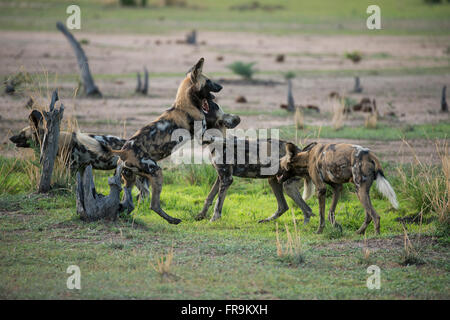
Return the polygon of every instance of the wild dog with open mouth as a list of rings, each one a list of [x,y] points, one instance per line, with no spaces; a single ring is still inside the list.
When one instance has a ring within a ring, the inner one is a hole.
[[[282,140],[268,139],[267,140],[259,139],[252,141],[245,139],[243,143],[238,142],[239,138],[235,136],[230,138],[226,138],[219,142],[221,144],[218,151],[217,140],[209,145],[211,153],[212,163],[217,172],[218,176],[212,188],[205,201],[203,209],[196,217],[197,220],[205,219],[207,215],[208,210],[218,192],[219,194],[215,205],[213,217],[209,221],[214,221],[221,218],[222,209],[226,194],[233,181],[233,176],[249,178],[258,178],[262,179],[267,178],[270,186],[277,200],[278,207],[276,212],[271,216],[258,222],[267,222],[276,219],[289,209],[283,193],[283,189],[289,195],[301,209],[304,214],[304,224],[308,223],[312,215],[312,211],[302,198],[299,192],[299,184],[301,177],[293,177],[282,183],[278,182],[276,175],[280,173],[280,169],[274,174],[268,175],[263,173],[263,167],[270,167],[270,164],[263,164],[258,157],[256,164],[250,164],[251,153],[258,156],[260,148],[267,148],[267,154],[270,159],[271,156],[272,144],[278,145],[279,158],[283,157],[286,152],[285,146],[287,142]],[[226,159],[227,144],[233,144],[233,160],[230,164],[222,160]],[[306,188],[311,185],[305,181],[310,177],[306,174],[302,175],[305,179],[304,196],[308,196],[309,189]],[[237,149],[244,147],[244,163],[238,162],[238,154],[241,150]],[[217,161],[216,152],[222,152],[221,161]],[[250,147],[251,143],[255,143],[256,151]],[[295,149],[300,153],[300,148]],[[219,127],[217,126],[211,125],[211,127]]]
[[[71,132],[61,131],[59,139],[58,152],[66,162],[65,164],[70,170],[74,174],[78,171],[82,172],[88,165],[92,165],[93,169],[102,170],[111,170],[116,169],[119,157],[111,153],[109,149],[120,149],[127,140],[111,135],[100,135],[88,134],[77,131]],[[10,137],[10,139],[17,147],[24,148],[31,148],[34,146],[39,146],[44,136],[43,118],[41,112],[37,110],[33,110],[29,116],[30,125],[22,130],[19,134]],[[146,197],[149,193],[148,181],[144,178],[140,178],[137,183],[137,186],[140,191],[140,197]]]
[[[130,213],[134,208],[131,190],[135,182],[136,175],[143,176],[150,180],[152,192],[151,201],[151,209],[157,213],[171,224],[179,224],[181,220],[168,215],[160,206],[160,197],[163,181],[162,169],[155,162],[165,158],[171,154],[176,146],[185,142],[183,137],[179,137],[178,141],[172,141],[172,133],[178,129],[188,130],[191,139],[196,135],[202,135],[206,128],[205,114],[209,112],[209,102],[213,97],[210,92],[219,92],[223,87],[209,79],[201,72],[205,59],[201,58],[188,73],[179,86],[173,106],[156,119],[136,132],[124,145],[120,150],[110,150],[115,154],[119,155],[120,159],[117,169],[122,171],[122,176],[125,181],[125,200],[123,204]],[[195,120],[202,123],[201,132],[195,132]]]
[[[320,222],[317,233],[321,233],[325,225],[325,204],[326,184],[330,185],[333,189],[333,196],[331,205],[328,216],[329,221],[334,225],[335,221],[334,213],[342,188],[342,184],[350,182],[354,183],[358,197],[365,210],[365,220],[363,224],[357,232],[359,234],[363,234],[373,218],[376,233],[380,234],[380,217],[376,212],[371,202],[369,192],[374,179],[377,183],[377,188],[384,196],[388,198],[394,208],[398,209],[398,204],[395,193],[391,186],[385,177],[380,163],[377,157],[368,149],[357,145],[345,144],[328,144],[316,143],[309,151],[298,152],[295,145],[290,143],[286,145],[286,156],[281,159],[281,163],[282,173],[279,177],[279,181],[283,181],[295,174],[302,173],[307,170],[311,178],[311,182],[316,186],[319,200]]]

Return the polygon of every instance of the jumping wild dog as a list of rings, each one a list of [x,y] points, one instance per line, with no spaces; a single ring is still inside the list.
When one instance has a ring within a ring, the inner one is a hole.
[[[125,199],[124,204],[130,213],[134,208],[131,191],[136,179],[136,174],[150,179],[152,192],[151,203],[151,209],[157,213],[171,224],[179,224],[181,220],[168,215],[160,206],[160,197],[163,181],[162,169],[155,163],[169,156],[177,145],[186,142],[182,137],[176,141],[172,141],[172,133],[178,129],[188,130],[191,139],[196,135],[202,136],[206,128],[206,116],[210,110],[210,103],[214,97],[210,92],[218,92],[223,88],[205,76],[202,72],[204,61],[202,57],[191,69],[179,86],[173,106],[156,119],[136,132],[124,145],[120,150],[110,150],[114,154],[119,155],[118,170],[122,170],[122,176],[125,181]],[[200,132],[194,132],[196,120],[202,123]]]
[[[294,144],[288,143],[286,146],[286,156],[281,159],[281,163],[282,173],[279,177],[279,181],[284,181],[293,175],[296,175],[307,170],[309,175],[317,190],[319,202],[320,222],[317,233],[321,233],[325,225],[325,204],[326,184],[330,185],[333,189],[333,196],[331,205],[328,216],[329,221],[334,225],[335,221],[334,213],[342,188],[342,184],[350,182],[354,183],[358,197],[365,210],[365,220],[363,224],[357,232],[360,234],[364,233],[369,223],[373,220],[376,233],[380,234],[380,217],[376,212],[371,203],[369,192],[374,179],[377,183],[377,188],[384,196],[388,198],[394,208],[398,209],[398,204],[395,193],[391,186],[385,177],[380,163],[377,157],[368,149],[357,145],[345,144],[327,144],[317,143],[307,151],[298,152]]]

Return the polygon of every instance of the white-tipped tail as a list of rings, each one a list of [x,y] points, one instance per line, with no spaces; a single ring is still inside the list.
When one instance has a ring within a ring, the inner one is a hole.
[[[103,155],[105,153],[102,148],[100,144],[97,140],[86,134],[85,134],[78,131],[76,133],[76,137],[79,143],[83,145],[89,150],[99,155]]]
[[[305,177],[304,182],[303,194],[302,196],[303,200],[307,200],[313,195],[315,188],[313,183],[311,179],[306,179]]]
[[[390,202],[395,209],[398,209],[399,205],[397,200],[396,195],[393,189],[389,183],[383,176],[382,174],[378,173],[376,178],[377,188],[385,197],[389,199]]]

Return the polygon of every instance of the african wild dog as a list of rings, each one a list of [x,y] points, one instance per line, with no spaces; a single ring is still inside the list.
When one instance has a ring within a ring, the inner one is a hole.
[[[97,135],[82,133],[78,131],[71,132],[61,131],[59,141],[58,154],[65,153],[68,155],[63,155],[63,159],[67,159],[66,165],[74,172],[82,170],[89,165],[92,165],[94,169],[105,170],[111,170],[116,168],[117,164],[118,156],[112,155],[109,151],[108,146],[115,149],[121,148],[126,140],[115,136],[107,135]],[[26,127],[18,134],[9,138],[17,147],[30,148],[34,145],[39,146],[44,136],[44,131],[41,111],[33,110],[29,116],[30,126]]]
[[[370,198],[369,192],[374,179],[377,183],[377,188],[384,196],[388,198],[394,208],[398,209],[398,204],[395,193],[388,181],[386,180],[380,163],[377,157],[368,149],[357,145],[343,144],[327,144],[317,143],[309,151],[298,152],[295,145],[290,143],[286,145],[286,156],[281,159],[281,163],[282,173],[279,177],[279,181],[283,181],[293,175],[304,172],[306,169],[311,177],[311,182],[315,184],[318,192],[320,219],[320,223],[317,232],[321,233],[325,225],[325,204],[326,184],[330,185],[333,189],[333,196],[331,205],[328,216],[329,221],[334,225],[335,221],[334,212],[344,183],[351,182],[355,184],[358,197],[365,210],[365,220],[363,224],[357,232],[358,234],[364,233],[369,223],[373,219],[376,232],[380,234],[380,218],[373,207]]]
[[[267,178],[270,186],[277,199],[278,207],[277,211],[271,216],[258,222],[266,222],[276,219],[289,209],[283,193],[283,189],[295,202],[300,207],[304,214],[304,224],[308,223],[312,214],[312,210],[303,200],[299,192],[299,184],[301,177],[292,177],[283,183],[277,182],[277,175],[280,171],[279,170],[274,174],[268,175],[261,171],[265,167],[270,167],[270,163],[264,165],[258,157],[256,164],[250,164],[249,157],[259,155],[259,148],[267,148],[268,157],[270,157],[273,142],[278,145],[279,153],[279,158],[285,155],[285,147],[286,141],[281,140],[269,139],[265,140],[259,139],[252,141],[245,139],[242,144],[238,140],[243,140],[235,136],[210,143],[209,146],[213,165],[217,172],[218,176],[212,188],[205,201],[202,211],[197,215],[196,220],[206,219],[208,210],[218,192],[219,194],[215,205],[213,217],[209,221],[214,221],[221,218],[222,209],[227,190],[231,185],[233,181],[233,176],[249,178],[258,178],[262,179]],[[231,163],[227,163],[226,158],[227,145],[232,144],[234,148],[233,153],[233,159]],[[244,163],[239,163],[238,158],[238,153],[241,152],[241,145],[244,149]],[[306,187],[311,185],[305,181],[304,196],[308,196],[309,191]],[[250,144],[255,143],[256,150],[252,150]],[[310,179],[306,172],[305,179]],[[218,127],[213,125],[208,125],[208,127]],[[300,148],[295,149],[300,153]],[[221,155],[215,154],[220,152]],[[221,143],[220,147],[217,143]]]
[[[137,175],[146,177],[150,180],[152,192],[151,203],[151,209],[157,213],[171,224],[179,224],[181,220],[168,215],[160,206],[160,197],[163,181],[162,169],[155,162],[167,157],[173,152],[175,147],[189,140],[181,136],[176,141],[172,141],[172,135],[176,129],[183,129],[188,132],[191,139],[195,136],[202,136],[206,128],[206,121],[205,116],[210,110],[210,102],[214,98],[210,92],[219,92],[223,87],[209,79],[202,73],[204,60],[202,57],[189,71],[179,87],[173,106],[156,119],[136,132],[124,145],[121,150],[110,150],[121,157],[117,169],[122,171],[122,176],[125,181],[125,200],[123,204],[130,213],[134,208],[131,190]],[[195,131],[195,121],[202,123],[200,130]]]
[[[120,149],[127,140],[111,135],[96,135],[83,133],[79,131],[69,132],[61,130],[59,140],[58,153],[65,162],[65,164],[74,175],[78,171],[82,172],[88,165],[92,165],[93,169],[102,170],[111,170],[116,168],[119,157],[109,152],[109,148],[116,149]],[[24,148],[31,148],[34,146],[39,146],[44,136],[43,118],[41,112],[37,110],[33,110],[29,116],[30,125],[22,130],[19,134],[10,137],[10,139],[17,147]],[[137,184],[141,197],[147,197],[149,193],[148,186],[148,181],[144,178],[140,178]]]

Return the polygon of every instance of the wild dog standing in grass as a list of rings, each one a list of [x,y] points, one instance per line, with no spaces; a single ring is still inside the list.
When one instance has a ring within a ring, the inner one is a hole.
[[[78,171],[82,172],[88,165],[92,165],[93,169],[100,170],[112,170],[116,168],[119,157],[111,153],[109,148],[114,149],[120,149],[127,140],[111,135],[102,135],[86,134],[77,130],[72,132],[64,131],[60,132],[58,151],[58,155],[64,159],[66,168],[67,167],[73,175]],[[44,137],[45,131],[43,125],[43,120],[42,113],[37,110],[33,110],[29,116],[30,125],[22,130],[19,134],[10,137],[10,139],[17,147],[24,148],[31,148],[34,146],[39,146]],[[137,185],[141,197],[147,197],[149,193],[148,181],[144,178],[139,178]]]
[[[202,135],[206,128],[205,114],[209,113],[209,106],[208,99],[212,100],[210,92],[218,92],[223,88],[218,84],[213,82],[202,73],[204,60],[202,57],[195,66],[189,71],[179,87],[173,106],[155,120],[139,130],[125,143],[121,150],[112,150],[113,153],[119,155],[118,169],[122,171],[122,176],[125,181],[125,200],[123,204],[130,213],[134,208],[131,191],[136,179],[136,174],[150,179],[152,191],[151,209],[172,224],[179,224],[181,220],[170,216],[161,209],[160,202],[160,197],[163,181],[162,169],[155,163],[170,155],[176,146],[187,141],[181,135],[177,141],[172,141],[172,135],[176,129],[188,130],[191,139],[196,135]],[[195,121],[202,123],[199,132],[195,132]]]
[[[299,191],[299,184],[301,177],[305,177],[304,197],[308,197],[310,183],[305,183],[309,178],[306,172],[303,175],[299,174],[291,177],[282,183],[278,182],[277,175],[281,172],[278,170],[273,174],[268,175],[263,173],[262,168],[270,166],[261,162],[259,158],[256,164],[250,164],[249,161],[252,152],[259,154],[259,148],[266,148],[269,158],[272,144],[278,145],[280,158],[285,155],[285,147],[286,141],[271,139],[264,140],[259,138],[254,142],[257,148],[256,152],[251,149],[250,145],[253,142],[246,138],[243,145],[244,147],[245,159],[244,163],[239,163],[238,157],[240,142],[238,137],[225,138],[221,143],[220,151],[226,159],[227,144],[233,144],[234,148],[234,160],[230,163],[226,163],[215,161],[217,142],[213,143],[215,147],[211,147],[212,162],[218,174],[218,176],[212,188],[205,201],[203,208],[196,218],[197,220],[206,219],[208,210],[218,192],[219,193],[214,209],[214,214],[210,220],[214,221],[221,218],[222,209],[226,194],[233,181],[233,176],[248,178],[262,179],[266,178],[276,198],[278,206],[277,211],[271,216],[258,222],[267,222],[276,219],[289,209],[288,205],[284,196],[283,190],[289,195],[302,210],[304,215],[304,224],[307,224],[313,214],[311,209],[302,198]],[[302,151],[298,147],[297,152]]]
[[[384,196],[388,198],[394,208],[398,209],[398,204],[395,193],[388,181],[386,180],[380,163],[377,157],[368,149],[357,145],[345,144],[326,144],[318,143],[308,151],[298,152],[294,144],[288,143],[286,146],[286,156],[281,159],[281,163],[282,173],[279,177],[279,181],[283,181],[294,175],[308,171],[312,183],[316,186],[319,200],[320,222],[317,232],[321,233],[325,225],[325,220],[324,216],[325,208],[326,183],[333,188],[333,196],[331,205],[328,216],[329,221],[334,225],[335,221],[334,213],[342,188],[342,184],[349,182],[353,182],[356,187],[357,195],[365,210],[366,215],[364,223],[356,233],[364,233],[369,223],[373,220],[377,235],[380,233],[380,218],[373,207],[370,198],[369,191],[374,180],[376,180],[378,189]]]
[[[276,219],[289,209],[283,193],[283,189],[296,203],[300,207],[304,214],[304,224],[308,223],[312,214],[312,210],[303,200],[299,192],[299,187],[300,177],[292,177],[287,181],[282,184],[277,181],[276,177],[279,171],[270,175],[264,174],[263,167],[270,167],[270,164],[264,164],[259,157],[257,163],[251,165],[249,159],[253,156],[258,156],[260,148],[267,148],[267,156],[271,157],[272,144],[278,145],[279,157],[285,156],[285,147],[286,141],[271,139],[257,139],[253,142],[256,146],[256,150],[251,149],[249,139],[245,139],[244,144],[237,143],[239,138],[234,136],[230,138],[206,141],[203,143],[209,145],[213,165],[217,172],[218,176],[212,188],[205,201],[202,211],[197,215],[196,220],[206,219],[208,210],[218,192],[219,193],[214,210],[214,214],[210,220],[213,221],[220,219],[227,190],[231,185],[233,181],[233,176],[249,178],[267,178],[270,186],[277,199],[278,207],[277,211],[271,216],[258,222],[265,222]],[[207,129],[215,128],[220,130],[222,138],[226,136],[225,132],[225,128],[233,128],[238,125],[241,119],[237,116],[228,114],[224,116],[223,112],[218,105],[211,101],[210,104],[210,112],[206,115]],[[232,144],[234,148],[233,152],[234,156],[231,163],[224,161],[215,161],[218,159],[226,159],[227,144]],[[244,163],[239,163],[238,158],[239,146],[244,146]],[[308,193],[312,191],[308,188],[311,184],[305,182],[304,196],[309,197]],[[310,179],[305,170],[305,172],[306,179]],[[255,152],[255,155],[251,155],[250,152]],[[297,147],[299,153],[302,150]],[[221,153],[220,157],[215,153]]]

